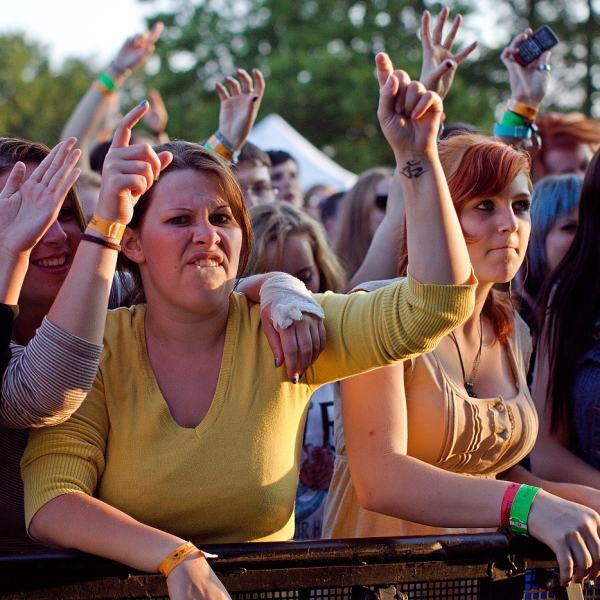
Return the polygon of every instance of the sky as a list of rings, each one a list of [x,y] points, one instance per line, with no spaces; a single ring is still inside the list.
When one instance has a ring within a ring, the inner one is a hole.
[[[157,13],[160,5],[168,5],[168,0],[143,3],[133,0],[0,0],[0,34],[24,32],[28,40],[40,42],[49,49],[52,66],[57,68],[67,56],[91,59],[97,68],[101,68],[112,59],[127,37],[143,30],[145,26],[145,17]]]

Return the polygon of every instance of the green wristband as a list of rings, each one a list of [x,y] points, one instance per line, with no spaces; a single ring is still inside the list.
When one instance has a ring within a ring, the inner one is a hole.
[[[112,78],[109,77],[106,73],[102,73],[97,77],[98,81],[104,85],[109,92],[115,91],[116,85]]]
[[[502,116],[500,123],[501,125],[512,126],[525,126],[528,124],[523,117],[514,113],[507,111],[505,111]]]
[[[527,485],[521,485],[517,492],[513,502],[510,514],[510,522],[511,530],[515,533],[528,533],[527,522],[533,501],[540,488]]]

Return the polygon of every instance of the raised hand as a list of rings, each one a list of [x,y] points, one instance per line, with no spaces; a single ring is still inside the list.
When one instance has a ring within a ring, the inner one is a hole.
[[[139,121],[149,108],[146,100],[133,109],[120,121],[105,160],[102,177],[102,182],[97,210],[100,216],[108,220],[128,225],[133,215],[133,209],[142,194],[147,191],[158,177],[160,173],[172,160],[172,154],[168,152],[162,152],[158,154],[147,144],[129,146],[133,126]]]
[[[423,60],[420,81],[428,90],[436,92],[444,100],[451,86],[457,67],[477,46],[477,42],[474,42],[456,54],[452,54],[452,47],[462,21],[462,15],[457,15],[446,38],[442,40],[443,27],[449,15],[449,8],[444,6],[438,17],[437,22],[432,32],[430,31],[431,15],[427,10],[423,13],[421,27],[421,40],[423,51]]]
[[[255,68],[251,71],[254,79],[243,69],[235,69],[239,80],[229,76],[224,78],[224,82],[215,84],[221,103],[219,119],[219,131],[236,151],[241,149],[255,122],[265,89],[265,82],[260,69]]]
[[[151,30],[128,38],[125,42],[112,62],[111,65],[114,70],[121,74],[127,71],[132,71],[141,66],[154,51],[156,42],[159,38],[164,28],[164,24],[157,21]]]
[[[16,257],[30,251],[56,219],[66,195],[77,179],[81,171],[74,168],[82,151],[73,149],[76,141],[74,137],[56,145],[25,182],[26,165],[20,161],[14,166],[0,195],[0,251]]]
[[[416,81],[412,81],[406,72],[399,70],[389,75],[384,85],[380,85],[380,99],[377,113],[381,128],[388,142],[394,151],[399,165],[401,164],[400,157],[413,153],[436,154],[437,150],[436,142],[443,110],[441,99],[436,93],[426,90],[423,84]],[[389,57],[380,54],[376,58],[378,65],[378,72],[380,62],[388,65]]]
[[[510,45],[504,49],[501,55],[501,59],[508,71],[511,91],[511,98],[537,109],[540,105],[545,96],[550,78],[550,70],[548,64],[550,52],[544,52],[540,57],[523,68],[514,58],[518,44],[528,38],[533,32],[529,28],[513,39]]]

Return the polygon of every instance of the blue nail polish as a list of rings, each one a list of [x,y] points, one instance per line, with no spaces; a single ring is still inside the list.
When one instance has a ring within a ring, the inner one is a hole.
[[[299,380],[302,380],[304,376],[304,374],[300,374],[302,375],[299,375]]]
[[[148,102],[149,101],[145,100],[141,102],[140,105],[141,107],[145,106]]]
[[[276,357],[274,360],[274,365],[276,369],[278,366],[278,360]]]
[[[292,384],[297,384],[297,378],[295,377],[294,376],[291,380]]]
[[[160,174],[159,172],[156,176],[155,180],[156,182],[159,181],[160,175]]]

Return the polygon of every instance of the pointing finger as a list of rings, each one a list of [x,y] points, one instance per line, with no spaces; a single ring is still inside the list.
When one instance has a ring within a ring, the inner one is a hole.
[[[149,107],[148,101],[144,99],[144,101],[127,113],[119,123],[116,130],[111,146],[111,148],[122,148],[128,146],[131,138],[131,131],[141,118],[147,111]]]

